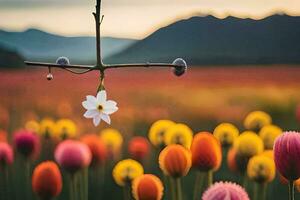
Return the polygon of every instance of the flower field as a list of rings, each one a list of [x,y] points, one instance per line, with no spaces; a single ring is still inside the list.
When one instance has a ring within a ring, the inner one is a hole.
[[[161,199],[176,200],[217,200],[222,199],[255,200],[288,199],[294,190],[295,199],[300,199],[300,157],[300,133],[287,131],[300,131],[300,68],[295,66],[281,66],[261,67],[246,66],[242,67],[202,67],[189,69],[182,77],[176,77],[167,69],[122,69],[107,71],[105,79],[106,98],[115,100],[118,104],[118,111],[111,116],[111,126],[102,123],[96,128],[92,121],[83,117],[85,110],[82,103],[87,95],[95,95],[98,84],[98,73],[94,72],[78,76],[59,70],[53,70],[54,80],[46,81],[47,70],[31,68],[15,71],[0,71],[1,83],[0,114],[0,200],[14,199],[71,200],[122,199],[157,200]]]

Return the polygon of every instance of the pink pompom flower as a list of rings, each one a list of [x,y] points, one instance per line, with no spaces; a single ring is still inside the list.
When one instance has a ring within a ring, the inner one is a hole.
[[[202,200],[250,200],[247,193],[241,186],[234,183],[228,182],[217,182],[208,188],[204,193],[202,197]]]
[[[39,152],[40,148],[40,141],[37,135],[30,131],[22,130],[21,131],[17,131],[14,135],[14,137],[13,142],[17,152],[21,154],[27,158],[36,156]]]
[[[58,144],[58,145],[55,150],[55,159],[58,164],[64,169],[72,173],[74,173],[77,171],[90,165],[92,157],[91,152],[88,146],[85,144],[79,141],[71,140],[66,140]]]
[[[289,132],[285,132],[275,140],[274,147],[274,159],[276,167],[280,174],[290,181],[296,180],[296,179],[300,178],[300,145],[300,134],[299,132],[291,131],[287,131]]]
[[[5,142],[0,142],[0,168],[1,168],[7,165],[11,165],[13,162],[14,157],[13,152],[13,151],[10,145]]]

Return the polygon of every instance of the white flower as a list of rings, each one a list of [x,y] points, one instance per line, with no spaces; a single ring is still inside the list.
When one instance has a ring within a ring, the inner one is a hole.
[[[117,111],[118,109],[117,104],[116,102],[111,100],[107,100],[107,96],[106,91],[103,90],[98,92],[97,96],[95,97],[91,95],[86,96],[86,101],[82,102],[83,107],[88,110],[84,113],[84,117],[89,118],[93,118],[93,122],[95,126],[98,126],[101,121],[101,119],[110,125],[111,121],[111,120],[109,115]]]

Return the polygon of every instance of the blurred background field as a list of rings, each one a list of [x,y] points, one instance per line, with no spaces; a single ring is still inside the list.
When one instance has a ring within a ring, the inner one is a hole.
[[[124,138],[124,143],[122,157],[127,159],[127,142],[135,135],[147,136],[150,127],[153,122],[160,119],[169,119],[189,125],[195,133],[202,131],[208,131],[212,132],[217,125],[222,122],[230,122],[239,127],[240,131],[244,130],[242,123],[246,115],[252,110],[264,110],[273,117],[273,123],[279,126],[284,130],[299,130],[299,123],[296,119],[296,109],[300,99],[300,68],[296,66],[275,65],[271,67],[252,66],[234,67],[191,67],[183,77],[174,77],[171,71],[163,69],[144,69],[112,70],[108,72],[105,84],[109,98],[118,101],[119,111],[112,116],[112,127],[120,130]],[[97,81],[97,73],[78,76],[58,70],[53,70],[54,78],[51,82],[46,80],[47,70],[30,68],[19,70],[1,70],[0,75],[1,79],[0,90],[1,95],[0,104],[1,113],[0,128],[8,131],[8,138],[11,138],[13,132],[24,127],[25,123],[30,120],[40,121],[45,118],[56,120],[62,118],[69,118],[77,124],[79,134],[98,133],[107,126],[103,124],[96,128],[92,125],[91,121],[83,117],[84,109],[81,104],[87,94],[95,95]],[[121,189],[115,184],[108,169],[106,176],[105,183],[102,189],[104,199],[122,199]],[[269,186],[268,199],[282,199],[286,197],[287,187],[280,184],[278,178]],[[226,160],[223,160],[222,168],[215,175],[215,180],[229,180],[240,182],[242,178],[237,175],[229,172],[226,166]],[[195,172],[193,170],[183,181],[185,199],[192,199],[191,187],[194,183]],[[158,160],[152,148],[152,155],[146,160],[145,171],[161,175],[160,171],[155,166]],[[65,190],[58,199],[65,199],[67,194]]]

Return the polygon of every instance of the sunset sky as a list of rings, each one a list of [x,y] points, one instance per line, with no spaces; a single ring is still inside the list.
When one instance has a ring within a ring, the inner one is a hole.
[[[111,36],[135,38],[143,38],[158,28],[179,19],[188,17],[194,15],[199,15],[212,14],[221,18],[231,15],[241,17],[261,18],[272,13],[279,12],[285,12],[291,15],[300,15],[300,0],[153,0],[149,1],[139,0],[103,0],[102,12],[105,15],[102,30],[102,35]],[[11,30],[23,30],[33,27],[55,33],[66,35],[94,35],[94,20],[91,13],[94,9],[95,0],[0,0],[0,29]]]

